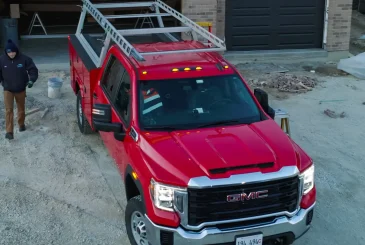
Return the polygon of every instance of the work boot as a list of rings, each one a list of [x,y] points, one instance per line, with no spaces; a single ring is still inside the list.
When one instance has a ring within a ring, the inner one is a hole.
[[[13,133],[6,133],[5,138],[10,140],[14,139]]]
[[[23,126],[21,126],[19,127],[19,131],[22,132],[26,130],[26,128],[24,124]]]

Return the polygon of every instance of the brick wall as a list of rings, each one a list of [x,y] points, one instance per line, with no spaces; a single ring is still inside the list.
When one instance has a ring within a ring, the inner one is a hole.
[[[217,33],[216,32],[217,25],[216,27],[217,19],[217,0],[182,0],[182,14],[186,16],[192,20],[196,22],[212,22],[213,26],[212,31],[213,33]]]
[[[202,21],[203,22],[212,22],[213,25],[212,32],[224,40],[225,32],[225,0],[182,0],[182,14],[186,15],[189,18],[196,22]]]
[[[329,2],[328,25],[326,51],[345,51],[349,50],[349,46],[351,27],[352,0],[328,0]],[[194,21],[209,21],[213,23],[213,33],[222,39],[224,39],[225,33],[225,0],[182,0],[182,13]]]
[[[327,51],[345,51],[349,50],[349,46],[351,27],[352,4],[352,0],[329,0],[328,22],[327,37],[327,48],[326,46]]]

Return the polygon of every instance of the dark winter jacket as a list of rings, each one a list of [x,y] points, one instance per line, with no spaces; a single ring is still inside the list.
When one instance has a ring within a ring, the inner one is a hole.
[[[36,66],[31,58],[19,52],[18,48],[9,39],[8,44],[5,48],[5,54],[0,57],[0,81],[5,91],[14,92],[14,93],[26,91],[27,82],[31,81],[34,83],[38,78],[38,70]],[[12,60],[6,52],[10,50],[18,54]]]

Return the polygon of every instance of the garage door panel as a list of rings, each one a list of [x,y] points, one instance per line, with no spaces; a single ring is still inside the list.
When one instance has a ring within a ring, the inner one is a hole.
[[[304,34],[300,33],[297,34],[284,34],[279,36],[279,45],[294,44],[303,44],[310,45],[315,41],[316,35],[312,33]]]
[[[270,1],[272,0],[259,0],[255,1],[239,0],[229,0],[230,2],[228,3],[232,5],[230,6],[234,6],[234,9],[238,9],[257,8],[268,8],[269,5],[270,7]]]
[[[321,48],[322,42],[324,12],[325,0],[294,0],[290,1],[284,0],[269,1],[257,0],[252,1],[244,0],[231,0],[226,2],[226,40],[228,50],[238,50],[236,51],[259,49],[281,49],[304,48]]]
[[[270,36],[268,35],[256,35],[254,36],[239,36],[235,37],[233,41],[235,45],[240,46],[263,46],[261,47],[267,46],[268,40],[269,42]]]
[[[283,17],[283,15],[279,17],[279,25],[281,26],[285,26],[304,25],[309,25],[315,27],[317,23],[316,20],[315,15],[311,14],[313,15],[284,15]]]
[[[318,0],[306,0],[302,1],[296,0],[291,1],[289,0],[276,0],[276,3],[277,1],[279,7],[294,7],[299,8],[310,7],[317,6],[317,4]],[[244,1],[246,0],[242,0]]]
[[[243,17],[236,17],[232,18],[232,27],[235,28],[252,27],[259,26],[263,28],[265,27],[269,27],[270,25],[270,17],[268,16],[260,17],[262,16],[245,16]]]

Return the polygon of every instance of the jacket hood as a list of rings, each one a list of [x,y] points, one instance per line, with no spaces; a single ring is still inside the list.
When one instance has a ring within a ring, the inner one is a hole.
[[[157,180],[167,183],[185,186],[191,178],[195,177],[206,176],[210,178],[228,178],[230,175],[253,172],[274,172],[278,171],[285,166],[298,166],[299,170],[301,169],[301,164],[309,163],[311,160],[281,129],[274,121],[270,120],[254,123],[256,124],[231,126],[216,128],[206,128],[197,130],[168,132],[150,132],[142,135],[140,145],[145,159]]]
[[[8,39],[7,44],[5,46],[4,51],[6,55],[10,58],[7,54],[7,53],[12,52],[16,52],[16,56],[13,58],[16,58],[19,54],[19,49],[15,43],[10,39]]]

